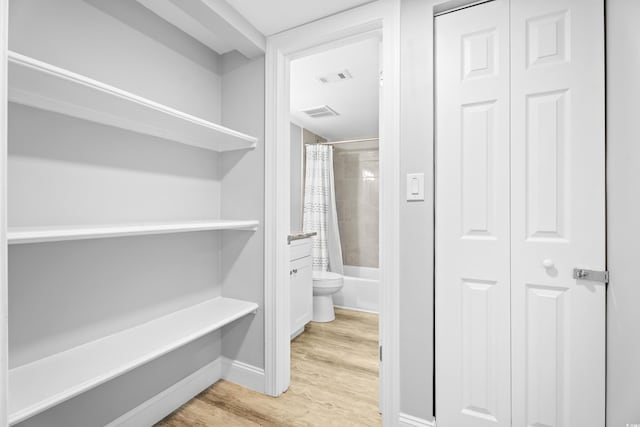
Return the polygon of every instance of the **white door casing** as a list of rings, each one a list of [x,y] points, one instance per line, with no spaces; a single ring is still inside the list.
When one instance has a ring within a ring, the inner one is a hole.
[[[513,426],[546,426],[604,427],[605,381],[605,284],[572,279],[573,267],[603,270],[605,265],[604,5],[602,0],[511,0],[511,98],[512,109],[511,130],[512,314]]]
[[[509,13],[507,0],[498,0],[435,18],[436,56],[436,348],[436,414],[439,427],[487,426],[509,426],[511,421],[510,388],[510,344],[509,199]]]
[[[400,185],[399,169],[400,159],[400,68],[400,0],[378,0],[268,37],[265,61],[266,75],[265,186],[265,392],[276,397],[286,390],[289,384],[290,367],[288,254],[286,236],[290,231],[289,204],[289,61],[297,58],[370,35],[374,30],[382,33],[382,62],[385,73],[380,95],[380,223],[385,225],[380,230],[381,309],[380,322],[383,366],[380,372],[381,404],[385,407],[382,416],[384,425],[396,425],[399,413],[399,287],[392,285],[399,283],[399,215]]]
[[[7,84],[8,78],[7,63],[8,41],[8,0],[0,0],[0,425],[6,425],[8,421],[8,292],[8,248],[6,236],[7,226],[7,158],[8,152],[7,129],[7,117],[8,107]]]

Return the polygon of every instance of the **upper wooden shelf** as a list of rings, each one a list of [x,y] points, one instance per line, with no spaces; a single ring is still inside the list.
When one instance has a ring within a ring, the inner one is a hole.
[[[214,151],[228,151],[254,148],[257,142],[256,138],[177,110],[93,79],[11,51],[8,55],[9,65],[9,100],[16,103],[63,114],[91,121]]]
[[[95,239],[147,235],[177,233],[200,231],[221,230],[255,231],[259,225],[259,221],[249,220],[210,220],[204,221],[169,222],[157,223],[90,225],[43,227],[9,227],[7,235],[9,244],[18,244]]]

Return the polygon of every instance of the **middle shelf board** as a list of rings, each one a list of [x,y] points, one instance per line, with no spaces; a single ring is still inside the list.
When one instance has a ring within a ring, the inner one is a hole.
[[[134,327],[50,356],[9,370],[9,421],[11,425],[18,423],[164,355],[257,310],[259,306],[255,303],[224,297],[217,297],[172,313]]]
[[[206,221],[193,221],[131,224],[87,225],[69,226],[35,227],[9,227],[7,235],[9,244],[21,244],[108,238],[189,232],[223,230],[256,231],[260,221],[250,220],[208,220]]]
[[[186,113],[99,81],[18,53],[10,51],[8,55],[9,80],[8,87],[9,101],[20,104],[124,129],[214,151],[227,151],[254,148],[257,142],[257,138]]]

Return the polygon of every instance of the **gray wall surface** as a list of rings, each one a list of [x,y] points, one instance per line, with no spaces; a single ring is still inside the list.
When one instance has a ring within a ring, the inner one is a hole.
[[[220,102],[221,90],[219,73],[220,59],[218,55],[152,13],[135,1],[123,0],[63,0],[49,1],[27,0],[11,0],[10,5],[9,30],[9,46],[11,50],[98,80],[185,112],[216,122],[220,120]]]
[[[291,146],[290,144],[290,161],[291,167],[290,178],[291,182],[290,193],[291,204],[290,217],[291,224],[290,231],[293,233],[302,231],[302,220],[303,190],[302,186],[303,178],[303,151],[302,128],[292,123],[290,127]]]
[[[223,329],[223,350],[225,356],[260,368],[264,368],[264,216],[264,171],[265,65],[263,57],[248,61],[235,51],[223,56],[223,69],[222,124],[258,137],[256,150],[223,153],[222,158],[222,218],[258,219],[261,225],[256,233],[238,232],[223,232],[222,266],[223,295],[255,302],[261,307],[255,316],[250,315],[228,326]]]
[[[433,88],[432,84],[433,22],[432,0],[402,0],[401,21],[401,181],[400,220],[400,411],[427,420],[433,419],[433,285]],[[405,198],[406,173],[425,172],[425,202],[407,202]]]
[[[11,103],[9,109],[9,158],[8,171],[9,189],[8,214],[10,226],[101,224],[119,222],[136,222],[216,218],[220,213],[220,174],[218,153],[90,122],[59,114]]]
[[[638,259],[640,252],[640,130],[638,126],[638,100],[640,96],[640,33],[638,29],[640,18],[640,3],[636,0],[606,0],[607,116],[607,264],[612,278],[608,286],[607,307],[607,426],[614,427],[640,423],[640,280],[637,273]]]
[[[216,218],[237,213],[221,211],[223,168],[222,154],[13,104],[9,116],[9,226],[165,221]],[[228,236],[214,232],[205,232],[85,241],[11,246],[9,253],[10,363],[14,366],[94,339],[221,294],[230,261],[223,266],[221,244]],[[12,0],[10,6],[10,49],[108,83],[178,109],[219,123],[223,119],[222,96],[222,58],[132,0],[58,0],[50,3],[37,0]],[[47,411],[20,424],[27,426],[99,426],[114,419],[221,356],[222,333],[218,331]],[[254,270],[246,286],[261,289],[249,299],[262,303],[261,266],[255,266],[255,260],[262,262],[262,234],[243,233]],[[261,154],[254,153],[258,167],[244,178],[261,190]],[[260,344],[246,361],[260,365],[263,350]],[[263,334],[261,319],[250,338],[261,342]],[[248,131],[261,135],[263,125],[259,119]],[[263,100],[256,96],[257,114],[264,117]],[[249,203],[263,205],[258,193],[253,192]],[[256,218],[256,208],[235,218]],[[256,73],[259,84],[251,87],[261,94],[263,82]]]

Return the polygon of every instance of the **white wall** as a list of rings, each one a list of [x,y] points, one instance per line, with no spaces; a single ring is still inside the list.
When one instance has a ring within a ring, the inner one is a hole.
[[[401,126],[402,132],[401,154],[400,247],[400,368],[400,412],[426,420],[433,418],[433,252],[433,77],[432,67],[433,23],[432,0],[402,0],[401,32]],[[406,193],[404,186],[406,173],[425,172],[425,202],[407,202],[404,197]]]
[[[636,0],[606,0],[607,108],[607,261],[611,279],[608,289],[607,312],[607,425],[613,427],[640,422],[640,278],[638,274],[638,262],[640,255],[640,128],[638,124],[638,100],[640,96],[640,33],[638,29],[640,18],[640,3]]]

